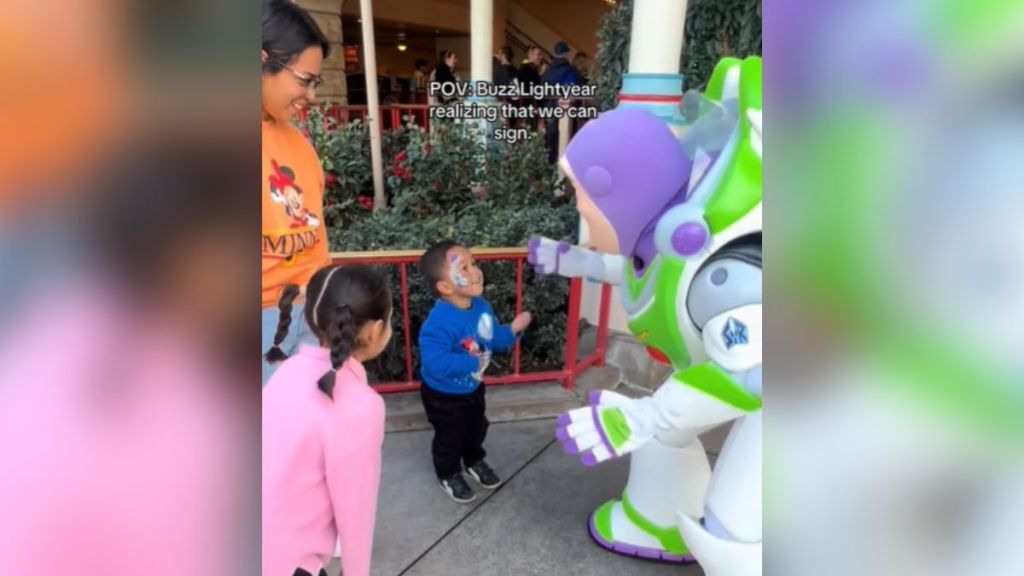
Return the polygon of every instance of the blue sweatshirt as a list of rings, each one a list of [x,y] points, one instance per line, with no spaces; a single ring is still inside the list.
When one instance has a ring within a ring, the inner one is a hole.
[[[438,300],[421,329],[419,337],[419,346],[421,357],[421,372],[424,384],[437,391],[450,394],[465,395],[474,392],[479,386],[483,376],[479,357],[494,352],[506,352],[515,347],[516,338],[509,325],[498,325],[491,307],[484,298],[474,298],[468,310],[464,310],[444,300]]]

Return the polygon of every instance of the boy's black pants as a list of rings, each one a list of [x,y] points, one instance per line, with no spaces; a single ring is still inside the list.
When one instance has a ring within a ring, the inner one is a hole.
[[[468,395],[454,395],[436,391],[424,384],[421,387],[421,394],[427,417],[435,431],[432,446],[432,453],[435,470],[439,479],[444,479],[462,471],[464,465],[468,467],[476,464],[485,458],[486,453],[483,447],[489,424],[485,412],[485,387],[481,383],[476,391]]]

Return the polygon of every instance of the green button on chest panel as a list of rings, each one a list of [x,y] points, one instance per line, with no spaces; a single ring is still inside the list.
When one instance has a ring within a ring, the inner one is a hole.
[[[641,313],[629,319],[628,325],[632,333],[643,345],[652,347],[663,353],[678,368],[689,366],[691,359],[680,326],[680,321],[687,321],[678,317],[676,306],[679,293],[683,289],[681,283],[685,265],[684,260],[657,256],[641,278],[637,278],[633,266],[626,266],[626,289],[630,298],[635,300],[653,283],[653,303]]]

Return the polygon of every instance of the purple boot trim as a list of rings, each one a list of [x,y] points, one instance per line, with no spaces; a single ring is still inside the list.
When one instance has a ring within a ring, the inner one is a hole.
[[[695,558],[691,555],[680,556],[671,554],[665,551],[622,543],[610,542],[603,538],[598,531],[594,519],[596,512],[591,514],[588,524],[590,536],[600,547],[618,554],[673,564],[688,564],[696,562]]]

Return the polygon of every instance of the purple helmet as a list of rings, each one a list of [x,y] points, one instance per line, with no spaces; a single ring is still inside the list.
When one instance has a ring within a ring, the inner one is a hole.
[[[637,109],[615,109],[589,122],[570,142],[564,156],[577,180],[616,231],[622,253],[628,255],[633,254],[640,236],[672,199],[685,189],[692,166],[676,138],[664,121],[645,111]]]

